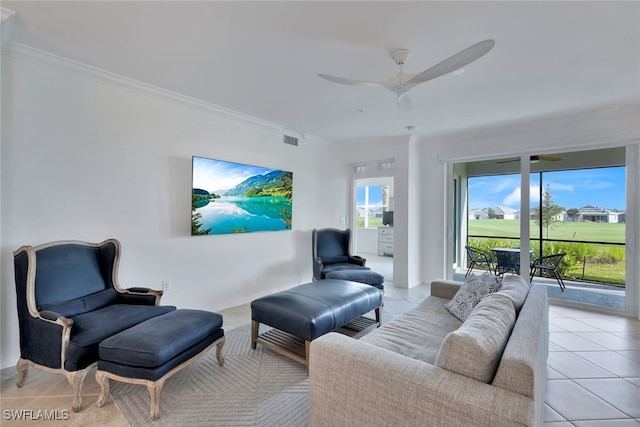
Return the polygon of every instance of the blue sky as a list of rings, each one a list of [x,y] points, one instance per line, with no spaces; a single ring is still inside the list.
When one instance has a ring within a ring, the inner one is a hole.
[[[369,205],[377,206],[382,205],[382,192],[381,185],[375,185],[373,186],[369,186]],[[356,194],[356,205],[364,205],[365,201],[365,187],[357,187]]]
[[[193,176],[192,182],[193,188],[197,188],[204,189],[210,192],[214,191],[230,189],[252,176],[265,174],[272,171],[272,169],[261,167],[198,157],[193,156]]]
[[[543,189],[549,184],[553,202],[566,209],[575,208],[580,208],[587,205],[595,205],[603,208],[625,210],[625,167],[616,167],[614,168],[604,168],[549,172],[543,172]],[[520,174],[505,175],[469,178],[469,208],[476,209],[499,206],[506,206],[516,209],[520,209]],[[538,203],[539,185],[539,174],[532,174],[530,191],[532,202]]]

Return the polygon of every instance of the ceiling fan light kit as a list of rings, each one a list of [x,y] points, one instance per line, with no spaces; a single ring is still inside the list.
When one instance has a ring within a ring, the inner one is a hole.
[[[359,86],[372,86],[383,87],[389,90],[395,94],[397,98],[397,106],[399,110],[404,112],[413,109],[413,104],[408,94],[411,89],[419,84],[450,73],[457,72],[460,74],[463,72],[462,68],[483,56],[491,50],[495,44],[495,40],[489,39],[473,45],[465,49],[429,68],[419,73],[413,74],[405,74],[403,71],[403,66],[409,55],[409,50],[403,49],[398,49],[392,52],[391,56],[394,61],[399,67],[399,71],[396,76],[386,81],[367,81],[350,79],[324,74],[318,74],[321,78],[335,83]]]

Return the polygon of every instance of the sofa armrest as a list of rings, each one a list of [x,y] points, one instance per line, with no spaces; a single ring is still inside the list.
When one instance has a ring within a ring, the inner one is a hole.
[[[126,304],[151,305],[159,305],[163,292],[162,290],[154,290],[143,287],[133,287],[129,288],[118,290],[121,301]]]
[[[39,312],[39,314],[42,319],[55,322],[59,319],[63,319],[65,317],[59,313],[52,311],[48,310],[44,310]]]
[[[360,256],[354,255],[356,256],[350,256],[349,261],[350,263],[355,264],[361,266],[365,266],[367,260],[364,258]]]
[[[145,294],[150,292],[153,291],[149,288],[143,287],[130,287],[125,290],[131,293],[141,293]]]
[[[66,356],[66,352],[70,339],[71,331],[74,324],[73,320],[59,313],[49,310],[37,311],[36,315],[25,320],[29,325],[26,342],[21,350],[21,358],[25,358],[31,360],[36,363],[54,369],[59,369],[64,367]],[[26,377],[20,377],[18,382],[20,388],[26,380]],[[48,354],[37,351],[41,348],[46,348],[50,350]]]
[[[435,297],[443,298],[448,300],[452,299],[463,283],[449,280],[441,279],[431,282],[431,295]]]
[[[534,401],[526,397],[437,367],[336,333],[329,333],[311,342],[309,374],[310,382],[310,427],[393,425],[412,426],[449,426],[456,425],[494,427],[530,426],[534,424]]]
[[[324,267],[323,263],[321,258],[317,257],[314,257],[313,260],[313,278],[312,276],[313,281],[321,280],[322,278],[322,270]]]

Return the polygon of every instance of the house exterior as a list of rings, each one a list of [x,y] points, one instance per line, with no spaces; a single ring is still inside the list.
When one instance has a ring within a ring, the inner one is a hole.
[[[470,209],[468,212],[468,218],[469,220],[473,220],[488,219],[488,215],[486,210],[484,209]]]
[[[519,211],[515,209],[505,206],[496,206],[498,207],[486,208],[482,210],[487,213],[487,218],[492,219],[500,219],[513,220],[518,219],[518,215]]]
[[[592,205],[588,205],[580,208],[579,221],[601,222],[608,223],[614,223],[625,222],[625,217],[624,212],[618,212]]]
[[[552,217],[552,221],[557,222],[561,222],[566,221],[568,217],[566,211],[564,211]],[[537,210],[533,209],[531,210],[530,211],[530,219],[533,220],[538,220],[539,216]]]

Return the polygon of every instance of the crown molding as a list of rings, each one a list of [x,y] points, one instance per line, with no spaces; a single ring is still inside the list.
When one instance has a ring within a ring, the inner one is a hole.
[[[34,63],[91,80],[96,82],[125,90],[145,96],[197,108],[201,110],[218,114],[238,120],[281,131],[285,128],[282,125],[245,114],[165,89],[76,61],[55,54],[14,42],[2,47],[1,53],[6,56],[25,61]]]
[[[12,40],[15,18],[15,12],[0,6],[0,24],[1,28],[0,39],[0,45],[4,46],[8,44]]]

